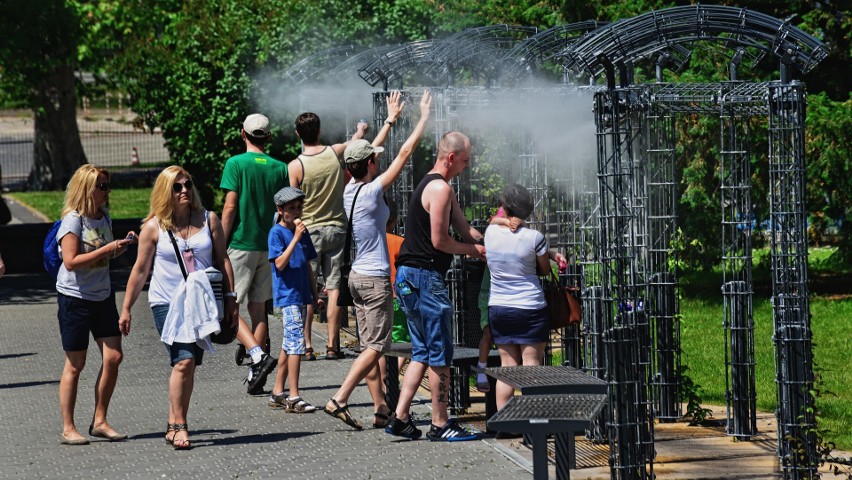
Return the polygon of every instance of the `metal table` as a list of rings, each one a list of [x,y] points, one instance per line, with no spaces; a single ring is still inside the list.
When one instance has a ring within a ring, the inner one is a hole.
[[[544,480],[548,479],[547,440],[548,434],[554,434],[556,439],[556,466],[557,478],[570,479],[569,467],[574,464],[574,441],[573,432],[585,429],[600,411],[606,402],[606,394],[574,394],[532,395],[514,397],[486,423],[491,430],[519,433],[532,437],[534,480]]]
[[[513,366],[511,367],[493,367],[482,369],[485,374],[509,385],[516,389],[521,391],[522,395],[561,394],[581,393],[602,394],[607,394],[607,381],[591,376],[576,368],[568,366]]]

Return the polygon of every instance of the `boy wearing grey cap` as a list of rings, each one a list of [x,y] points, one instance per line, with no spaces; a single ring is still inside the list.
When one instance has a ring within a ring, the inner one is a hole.
[[[270,231],[268,238],[268,259],[271,264],[274,313],[282,321],[284,334],[281,353],[279,357],[277,377],[268,402],[269,407],[285,409],[287,413],[309,413],[317,409],[300,397],[298,386],[301,358],[306,353],[305,330],[306,305],[311,304],[321,311],[325,309],[324,301],[319,297],[315,275],[309,263],[317,254],[305,225],[301,220],[305,193],[297,188],[286,187],[279,190],[274,196],[277,213],[277,222]],[[285,375],[289,383],[289,396],[284,393]]]

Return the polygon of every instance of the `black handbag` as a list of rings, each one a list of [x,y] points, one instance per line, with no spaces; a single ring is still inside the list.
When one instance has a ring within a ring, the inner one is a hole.
[[[230,344],[236,337],[238,328],[236,324],[232,325],[226,321],[225,315],[223,291],[223,274],[214,268],[205,270],[209,282],[213,291],[217,306],[220,331],[210,335],[211,342],[224,345]],[[189,276],[174,235],[172,231],[168,229],[168,233],[174,248],[178,264],[185,279]],[[209,227],[209,218],[208,220],[208,229]],[[210,233],[212,240],[212,231]]]
[[[351,245],[353,230],[353,219],[355,203],[360,192],[360,189],[365,185],[361,184],[356,191],[350,211],[348,225],[345,242],[343,255],[344,255],[340,268],[341,280],[337,301],[338,307],[347,307],[354,306],[354,300],[349,285],[349,277],[351,270]]]

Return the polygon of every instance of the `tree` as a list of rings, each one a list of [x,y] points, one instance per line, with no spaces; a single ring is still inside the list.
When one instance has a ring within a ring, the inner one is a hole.
[[[76,119],[75,65],[77,48],[80,32],[74,9],[62,0],[48,0],[37,2],[25,0],[7,0],[0,8],[0,28],[3,32],[0,48],[0,87],[16,94],[35,114],[34,163],[28,182],[30,189],[45,190],[64,187],[76,169],[87,161],[80,139]]]

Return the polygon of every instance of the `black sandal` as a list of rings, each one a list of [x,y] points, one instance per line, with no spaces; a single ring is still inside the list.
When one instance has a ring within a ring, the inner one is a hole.
[[[191,449],[192,445],[188,437],[186,440],[176,440],[175,438],[177,433],[181,431],[187,431],[188,436],[188,424],[183,423],[181,424],[171,424],[172,429],[175,433],[172,438],[171,444],[175,450],[184,450]],[[179,445],[174,442],[186,442],[186,445]]]
[[[383,428],[388,425],[392,417],[396,414],[388,408],[388,413],[386,414],[377,411],[374,414],[373,428]]]
[[[348,408],[348,405],[340,406],[334,398],[330,398],[330,402],[334,405],[335,409],[329,409],[328,404],[324,407],[323,411],[331,416],[339,419],[348,425],[358,430],[363,428],[351,415]]]
[[[171,440],[168,436],[169,433],[175,431],[174,426],[177,424],[167,423],[167,428],[165,432],[165,439],[166,443],[171,444],[173,443],[174,434]]]

